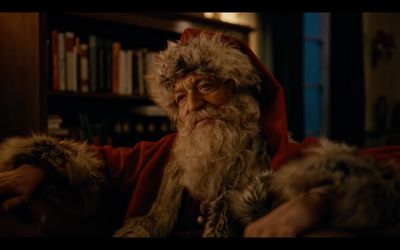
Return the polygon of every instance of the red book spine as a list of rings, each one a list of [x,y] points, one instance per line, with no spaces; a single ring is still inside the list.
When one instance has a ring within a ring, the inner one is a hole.
[[[121,44],[118,42],[113,42],[112,47],[112,93],[116,94],[118,93],[119,83],[119,79],[120,57]]]

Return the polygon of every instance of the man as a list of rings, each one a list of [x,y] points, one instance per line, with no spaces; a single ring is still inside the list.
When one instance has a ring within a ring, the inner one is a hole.
[[[258,236],[299,236],[317,228],[364,230],[387,226],[399,219],[400,194],[396,159],[400,159],[398,147],[361,152],[348,146],[323,140],[308,139],[301,143],[293,142],[288,135],[283,91],[281,87],[248,47],[237,39],[221,34],[189,29],[183,33],[180,41],[170,42],[167,49],[160,54],[149,80],[151,97],[168,113],[177,126],[179,133],[168,135],[157,142],[142,142],[131,148],[91,147],[82,143],[56,140],[46,136],[33,136],[29,138],[11,138],[0,146],[0,166],[4,172],[0,174],[0,194],[4,197],[1,208],[9,210],[30,199],[33,194],[57,204],[67,204],[91,217],[100,206],[104,194],[111,193],[112,206],[111,223],[117,237],[204,236],[209,237]],[[59,201],[54,201],[45,190],[52,190]],[[68,194],[78,197],[78,202],[68,201]],[[394,159],[391,163],[385,161],[386,157]],[[123,213],[124,223],[117,215]]]

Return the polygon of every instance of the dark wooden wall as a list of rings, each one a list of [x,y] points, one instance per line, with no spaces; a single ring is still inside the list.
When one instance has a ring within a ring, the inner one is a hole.
[[[34,132],[38,132],[45,122],[38,114],[45,111],[45,106],[40,103],[44,100],[40,96],[45,92],[41,89],[45,86],[46,79],[42,79],[43,75],[40,70],[45,70],[45,67],[41,67],[42,56],[43,50],[40,35],[41,19],[39,13],[0,13],[0,75],[1,79],[0,86],[0,140],[9,135],[23,135],[29,133],[26,129],[28,127]]]

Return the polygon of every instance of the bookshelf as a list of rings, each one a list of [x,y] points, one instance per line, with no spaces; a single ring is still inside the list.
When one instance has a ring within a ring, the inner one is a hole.
[[[166,47],[166,41],[179,39],[180,33],[187,28],[200,28],[227,32],[247,42],[252,29],[248,27],[204,18],[198,13],[89,13],[0,13],[0,45],[1,50],[0,61],[0,75],[2,79],[0,83],[0,140],[10,136],[27,135],[33,132],[51,132],[51,128],[61,126],[58,136],[90,141],[97,144],[112,144],[116,146],[129,146],[140,140],[154,140],[175,129],[169,123],[168,118],[156,109],[153,102],[146,96],[146,92],[139,93],[135,90],[125,93],[114,91],[108,86],[91,89],[90,82],[93,78],[90,74],[90,65],[88,71],[89,88],[85,93],[80,82],[79,54],[81,50],[77,49],[78,53],[75,63],[75,87],[60,89],[54,87],[53,78],[54,71],[53,52],[53,31],[68,37],[80,38],[76,48],[85,43],[90,51],[90,35],[112,42],[118,42],[121,50],[156,52]],[[106,65],[98,69],[96,74],[99,78],[91,83],[99,87],[102,78],[105,83],[110,81],[106,74],[112,75],[112,69],[108,68],[104,57],[103,64],[96,61],[96,65]],[[125,72],[123,76],[133,76]],[[104,76],[99,75],[101,71]]]

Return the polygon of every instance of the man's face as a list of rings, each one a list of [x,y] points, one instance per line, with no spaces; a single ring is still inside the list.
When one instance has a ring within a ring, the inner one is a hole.
[[[185,123],[188,116],[191,112],[198,111],[209,105],[217,109],[222,106],[228,103],[231,97],[231,91],[229,85],[226,83],[219,82],[215,77],[199,74],[191,74],[178,81],[173,92],[175,101],[178,107],[178,114],[180,122]],[[212,118],[202,119],[196,120],[194,126],[201,126],[206,123],[212,122]]]
[[[250,159],[255,159],[259,151],[251,148],[257,146],[257,143],[253,144],[259,136],[260,132],[259,120],[260,116],[259,104],[249,93],[240,93],[233,88],[234,84],[228,81],[219,81],[214,77],[197,74],[192,74],[178,82],[174,90],[174,99],[178,107],[179,115],[177,124],[178,136],[173,151],[177,163],[183,170],[181,184],[188,189],[192,196],[203,201],[210,201],[216,198],[223,182],[231,171],[233,176],[236,172],[231,170],[244,159],[245,155]],[[239,155],[242,160],[237,160]]]

